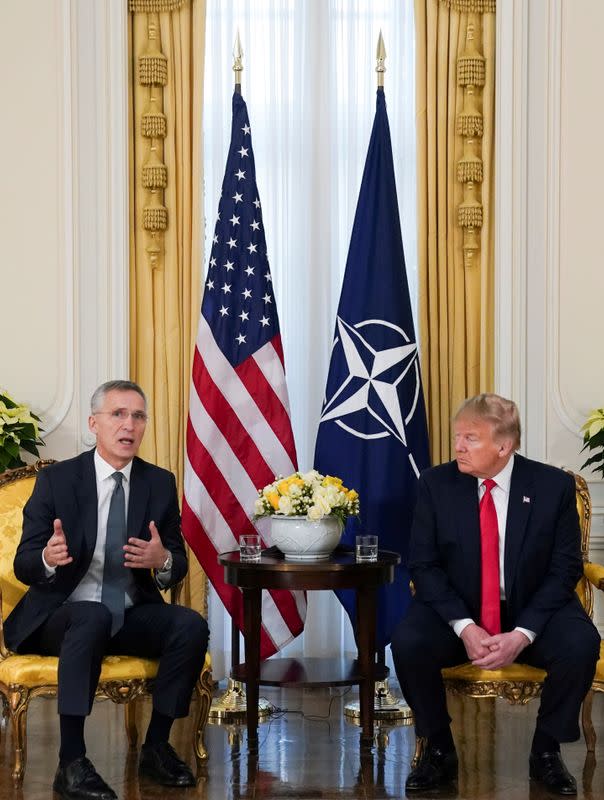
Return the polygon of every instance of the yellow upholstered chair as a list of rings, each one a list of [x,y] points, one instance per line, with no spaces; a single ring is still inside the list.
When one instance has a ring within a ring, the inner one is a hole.
[[[455,667],[443,669],[443,677],[447,689],[458,694],[477,698],[488,697],[501,697],[514,704],[525,704],[540,695],[546,672],[540,669],[519,663],[515,663],[499,670],[487,671],[467,663]],[[580,519],[581,535],[581,549],[584,562],[584,574],[577,585],[576,590],[587,613],[592,617],[593,611],[593,593],[592,584],[604,590],[604,567],[589,562],[588,558],[591,521],[591,501],[587,484],[581,476],[575,474],[577,507]],[[591,707],[594,691],[604,691],[604,648],[601,643],[600,657],[592,689],[583,704],[582,723],[588,751],[593,752],[595,748],[596,735],[591,718]],[[415,758],[420,756],[423,743],[418,739]]]
[[[30,700],[37,696],[56,697],[58,658],[49,656],[20,655],[7,650],[4,640],[3,622],[28,588],[16,579],[13,570],[14,555],[21,536],[22,524],[22,509],[32,492],[37,471],[52,462],[47,461],[0,473],[0,692],[4,705],[4,712],[10,719],[15,753],[14,758],[13,778],[16,784],[22,782],[26,764],[26,733],[27,713]],[[135,700],[150,693],[158,665],[158,660],[126,656],[115,655],[104,658],[96,696],[125,704],[125,724],[130,747],[136,746],[137,734],[135,715]],[[198,766],[207,756],[203,736],[211,702],[212,683],[210,658],[207,654],[204,666],[195,687],[198,703],[193,745]],[[177,591],[172,590],[173,603],[177,598]]]

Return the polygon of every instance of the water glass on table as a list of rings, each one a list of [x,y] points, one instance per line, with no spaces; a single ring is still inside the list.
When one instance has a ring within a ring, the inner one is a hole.
[[[248,562],[255,561],[259,561],[261,557],[261,540],[259,534],[247,534],[239,536],[240,556],[240,560]]]
[[[378,539],[377,535],[362,534],[364,535],[356,535],[356,562],[373,562],[377,561],[378,549]]]

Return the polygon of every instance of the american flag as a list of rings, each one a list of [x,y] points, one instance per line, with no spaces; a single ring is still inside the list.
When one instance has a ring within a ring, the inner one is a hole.
[[[239,535],[257,532],[250,518],[258,490],[280,475],[287,475],[296,470],[297,460],[290,418],[279,324],[267,254],[261,206],[257,189],[249,120],[245,102],[239,93],[233,94],[232,134],[204,291],[193,365],[187,431],[182,526],[183,534],[240,631],[243,623],[241,590],[223,583],[223,568],[217,564],[217,554],[238,548]],[[307,602],[303,592],[273,591],[263,592],[261,652],[263,659],[278,651],[303,630]]]

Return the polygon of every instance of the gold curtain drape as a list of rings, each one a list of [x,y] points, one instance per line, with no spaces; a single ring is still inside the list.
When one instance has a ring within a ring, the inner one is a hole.
[[[451,458],[450,418],[465,397],[492,390],[494,366],[494,178],[495,0],[415,0],[416,40],[416,101],[417,115],[419,322],[423,379],[433,464]]]
[[[141,456],[175,473],[180,493],[182,489],[184,450],[191,368],[201,297],[202,211],[201,119],[205,41],[205,0],[129,0],[130,29],[130,375],[149,393],[150,419],[141,450]],[[183,600],[203,613],[206,603],[206,578],[193,557]]]

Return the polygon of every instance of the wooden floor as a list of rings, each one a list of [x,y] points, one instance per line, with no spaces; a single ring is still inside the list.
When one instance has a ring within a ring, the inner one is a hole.
[[[259,759],[248,758],[244,728],[208,725],[206,740],[210,756],[194,790],[166,789],[138,781],[136,766],[137,752],[127,752],[121,709],[110,702],[97,703],[87,726],[88,755],[122,800],[153,798],[221,800],[228,798],[279,800],[323,798],[401,798],[415,744],[412,727],[382,728],[377,734],[373,757],[360,759],[359,729],[345,721],[341,709],[353,695],[322,689],[318,690],[268,690],[263,693],[276,707],[288,710],[261,724]],[[540,799],[550,796],[529,784],[527,761],[537,704],[523,708],[489,700],[478,701],[449,699],[460,762],[459,791],[437,796],[501,800]],[[51,785],[57,758],[57,721],[54,700],[34,700],[30,708],[28,731],[29,755],[24,785],[14,790],[11,778],[11,734],[3,726],[0,747],[0,799],[51,800]],[[604,696],[594,700],[594,720],[599,740],[595,759],[587,760],[583,740],[563,747],[566,763],[578,780],[580,798],[604,800]],[[172,742],[181,754],[191,757],[191,732],[189,723],[180,720],[175,726]],[[148,705],[140,710],[142,730],[148,718]]]

